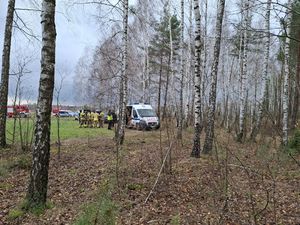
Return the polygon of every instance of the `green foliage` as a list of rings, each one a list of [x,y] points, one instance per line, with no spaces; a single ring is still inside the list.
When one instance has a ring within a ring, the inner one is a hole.
[[[178,48],[179,44],[180,34],[180,22],[175,15],[170,16],[168,13],[165,13],[160,22],[156,24],[155,30],[155,34],[152,40],[151,41],[150,51],[150,55],[154,56],[163,55],[169,55],[170,53],[170,37],[169,20],[171,23],[172,39],[174,49]],[[176,53],[175,50],[174,53]],[[171,17],[171,21],[170,20]]]
[[[97,197],[95,202],[90,203],[84,206],[84,208],[83,213],[79,216],[78,220],[73,224],[75,225],[88,225],[92,224],[107,225],[116,225],[117,208],[116,204],[113,201],[111,195],[112,183],[109,181],[105,180],[100,187],[100,189]]]
[[[288,145],[288,151],[291,153],[300,153],[300,130],[298,129],[297,129],[294,134],[293,137],[290,138]]]
[[[9,220],[14,220],[23,216],[24,215],[24,211],[19,209],[13,209],[10,211],[9,212],[8,216],[7,216]]]
[[[31,213],[37,216],[43,215],[42,214],[46,211],[44,210],[50,209],[54,207],[53,203],[52,203],[49,201],[46,202],[46,204],[43,204],[32,206],[28,200],[26,198],[21,204],[20,208],[24,211],[27,212]]]
[[[180,214],[178,214],[174,216],[171,218],[170,224],[173,225],[180,225]]]
[[[129,190],[134,190],[132,191],[139,190],[143,189],[143,185],[142,184],[132,183],[130,184],[128,184],[127,187]]]

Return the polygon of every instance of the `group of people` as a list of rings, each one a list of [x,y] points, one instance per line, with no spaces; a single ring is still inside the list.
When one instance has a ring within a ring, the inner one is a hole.
[[[87,110],[80,110],[79,116],[79,120],[80,128],[82,127],[97,128],[103,128],[104,124],[104,112],[102,111],[99,112]]]
[[[86,127],[93,128],[103,128],[104,126],[105,119],[105,115],[103,111],[98,111],[84,110],[80,110],[79,116],[79,120],[80,128],[83,127],[88,128]],[[117,117],[115,113],[113,111],[109,110],[107,114],[106,121],[107,119],[108,125],[108,129],[110,130],[114,127],[114,123],[116,123],[117,119]]]

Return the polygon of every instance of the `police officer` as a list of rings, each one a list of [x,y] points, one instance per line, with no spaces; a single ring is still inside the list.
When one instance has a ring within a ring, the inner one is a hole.
[[[111,130],[113,126],[113,115],[110,109],[107,115],[108,125],[108,129]]]

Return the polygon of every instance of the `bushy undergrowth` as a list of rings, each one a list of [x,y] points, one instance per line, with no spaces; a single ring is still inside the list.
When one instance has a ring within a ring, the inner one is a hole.
[[[289,152],[296,153],[300,154],[300,130],[298,129],[297,129],[294,134],[290,139],[288,144],[288,148]]]

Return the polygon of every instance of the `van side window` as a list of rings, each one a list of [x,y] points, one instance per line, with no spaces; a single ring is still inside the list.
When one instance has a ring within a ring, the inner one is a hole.
[[[133,118],[137,118],[138,116],[136,110],[133,110]]]

